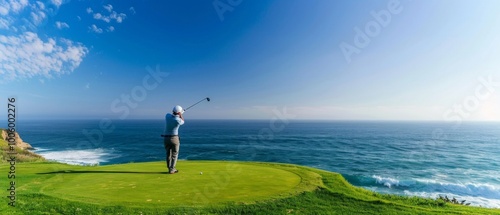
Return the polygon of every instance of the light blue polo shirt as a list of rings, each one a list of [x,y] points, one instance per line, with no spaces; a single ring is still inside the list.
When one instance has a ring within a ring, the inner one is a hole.
[[[164,135],[178,135],[178,130],[180,126],[184,124],[184,120],[182,120],[179,116],[171,114],[172,113],[167,113],[165,116],[166,125],[165,128]]]

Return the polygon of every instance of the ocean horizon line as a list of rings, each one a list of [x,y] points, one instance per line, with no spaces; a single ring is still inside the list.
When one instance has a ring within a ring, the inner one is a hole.
[[[282,120],[300,122],[364,122],[415,122],[436,123],[451,124],[458,123],[455,121],[433,120],[423,120],[401,119],[281,119],[276,117],[274,118],[191,118],[187,118],[187,120],[206,121],[261,121],[278,120]],[[20,119],[17,120],[21,122],[26,121],[97,121],[101,120],[122,121],[142,121],[165,120],[162,118],[132,118],[128,119],[110,118],[102,117],[104,118],[40,118]],[[460,123],[500,123],[500,120],[464,120]]]

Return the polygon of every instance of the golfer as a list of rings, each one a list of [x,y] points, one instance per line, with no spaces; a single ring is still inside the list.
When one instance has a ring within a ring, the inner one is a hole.
[[[184,120],[182,114],[184,111],[183,107],[177,105],[173,109],[173,113],[166,113],[165,120],[166,124],[164,134],[162,135],[164,138],[164,146],[166,150],[166,162],[169,169],[169,173],[172,174],[177,173],[176,165],[178,157],[179,150],[180,144],[180,139],[178,134],[178,130],[180,126],[184,124]]]

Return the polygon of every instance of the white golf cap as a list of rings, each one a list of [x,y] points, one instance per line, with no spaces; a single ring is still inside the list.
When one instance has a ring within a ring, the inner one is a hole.
[[[184,111],[184,110],[181,106],[177,105],[173,108],[173,112],[176,113],[183,113]]]

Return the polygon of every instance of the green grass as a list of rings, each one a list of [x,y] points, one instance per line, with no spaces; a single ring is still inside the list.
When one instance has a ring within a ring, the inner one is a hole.
[[[161,162],[153,163],[129,164],[121,165],[96,167],[89,171],[87,167],[77,170],[57,171],[58,179],[55,183],[50,183],[42,186],[41,193],[56,197],[62,196],[66,199],[106,205],[124,204],[138,206],[146,205],[169,206],[195,206],[200,203],[196,200],[211,204],[232,201],[238,201],[249,202],[291,192],[301,181],[300,176],[288,171],[264,166],[222,162],[182,162],[177,166],[182,172],[176,175],[167,174],[165,163]],[[109,193],[113,193],[117,195],[110,196]],[[92,189],[94,192],[85,192]],[[200,174],[201,170],[205,174]]]
[[[412,197],[379,194],[350,185],[340,174],[294,165],[270,163],[210,161],[180,161],[177,166],[181,173],[169,175],[163,162],[136,163],[102,166],[74,166],[57,163],[42,162],[17,164],[17,204],[15,208],[7,206],[7,198],[3,198],[0,208],[1,214],[500,214],[500,210],[448,204],[441,201]],[[1,179],[0,189],[5,193],[8,181]],[[7,173],[8,164],[0,164],[0,173]]]

